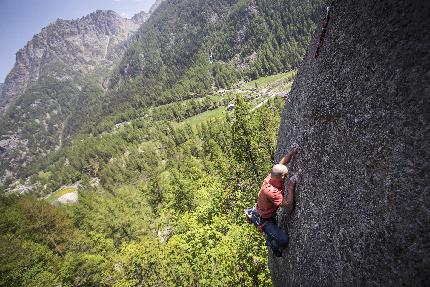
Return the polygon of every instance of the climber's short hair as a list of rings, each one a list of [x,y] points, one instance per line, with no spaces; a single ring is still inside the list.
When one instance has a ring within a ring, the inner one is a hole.
[[[286,166],[282,164],[275,164],[272,168],[271,172],[271,176],[273,177],[277,177],[278,178],[283,176],[287,176],[288,174],[288,170],[287,166]]]

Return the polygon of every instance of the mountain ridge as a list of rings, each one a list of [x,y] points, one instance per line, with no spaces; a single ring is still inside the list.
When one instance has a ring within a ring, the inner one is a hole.
[[[43,28],[22,48],[17,53],[15,66],[8,75],[0,90],[0,147],[1,169],[0,183],[9,176],[14,177],[16,168],[25,166],[34,159],[35,155],[46,155],[51,151],[60,149],[77,129],[84,118],[78,115],[86,112],[85,108],[98,101],[106,89],[105,84],[112,70],[130,45],[138,39],[134,35],[163,1],[155,2],[150,13],[143,11],[136,14],[130,19],[124,18],[112,10],[97,10],[85,16],[70,20],[58,19]],[[81,105],[87,103],[86,107]]]
[[[45,27],[38,33],[22,48],[16,53],[16,62],[13,68],[6,78],[0,100],[0,111],[5,109],[7,105],[26,90],[29,86],[37,81],[40,75],[48,65],[58,61],[72,65],[73,70],[81,72],[88,72],[98,65],[112,65],[113,61],[117,60],[126,47],[121,46],[147,19],[149,15],[145,14],[130,20],[123,18],[115,12],[98,10],[86,16],[72,20],[59,19]]]

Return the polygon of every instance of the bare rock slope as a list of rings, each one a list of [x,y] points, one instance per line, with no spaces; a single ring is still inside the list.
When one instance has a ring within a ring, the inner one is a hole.
[[[282,258],[270,258],[270,268],[274,286],[423,286],[429,283],[430,202],[429,198],[430,58],[430,1],[359,1],[334,1],[323,45],[317,59],[315,55],[319,42],[321,29],[317,32],[300,69],[283,113],[276,156],[278,160],[293,142],[298,142],[303,148],[301,155],[292,165],[291,174],[302,169],[302,181],[298,186],[295,209],[290,219],[283,213],[278,214],[282,228],[289,230],[290,243]]]

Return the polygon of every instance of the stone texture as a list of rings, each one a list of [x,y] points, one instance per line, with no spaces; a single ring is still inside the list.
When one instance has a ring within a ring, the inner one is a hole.
[[[430,1],[401,1],[395,0],[367,1],[335,0],[323,47],[318,58],[314,57],[321,29],[316,34],[299,71],[283,113],[276,156],[278,160],[293,142],[298,142],[303,148],[299,158],[291,164],[291,174],[302,170],[302,180],[297,188],[295,210],[289,219],[282,211],[278,214],[280,225],[290,233],[290,243],[282,258],[269,257],[269,264],[274,286],[426,286],[430,279],[429,161],[430,71]]]

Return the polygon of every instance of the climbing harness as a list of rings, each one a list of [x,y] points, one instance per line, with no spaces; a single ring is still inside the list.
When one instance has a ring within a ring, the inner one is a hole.
[[[248,208],[244,210],[246,216],[247,222],[251,224],[251,223],[255,225],[258,231],[259,231],[264,234],[264,230],[263,230],[265,223],[266,225],[266,220],[260,217],[260,215],[256,212],[255,207],[255,206],[252,208]]]
[[[332,9],[332,7],[335,1],[332,1],[326,8],[326,15],[324,19],[323,20],[322,30],[320,36],[318,45],[316,51],[315,55],[315,59],[317,59],[319,55],[321,49],[324,43],[325,36],[326,34],[328,23],[330,18],[330,14]]]

